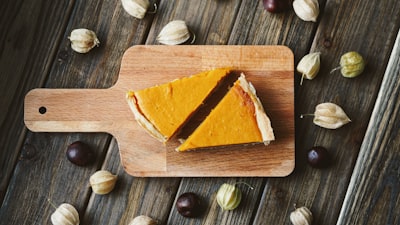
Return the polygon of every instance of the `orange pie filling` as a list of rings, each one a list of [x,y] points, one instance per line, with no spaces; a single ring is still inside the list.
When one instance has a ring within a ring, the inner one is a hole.
[[[222,81],[230,73],[230,69],[222,68],[200,73],[192,76],[174,80],[174,81],[137,91],[128,91],[126,97],[129,105],[135,117],[136,121],[154,137],[161,142],[165,142],[173,136],[196,110],[202,105],[204,101]]]
[[[204,148],[237,144],[258,143],[263,142],[266,146],[271,141],[275,139],[269,118],[267,116],[252,84],[246,80],[244,74],[242,74],[225,96],[198,127],[176,150],[179,151],[185,151],[200,148]]]

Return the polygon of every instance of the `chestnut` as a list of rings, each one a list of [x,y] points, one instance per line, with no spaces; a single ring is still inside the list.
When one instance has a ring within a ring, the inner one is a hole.
[[[315,146],[310,149],[307,154],[307,160],[310,166],[314,167],[315,168],[324,168],[329,166],[331,162],[331,158],[329,153],[326,148],[325,148],[321,146]]]
[[[265,10],[272,13],[280,13],[286,11],[290,9],[292,5],[292,0],[263,0],[263,5]]]
[[[68,160],[74,164],[80,166],[85,166],[90,164],[94,161],[95,157],[95,155],[91,147],[87,144],[81,141],[75,141],[67,147],[66,155]]]
[[[176,202],[176,206],[177,210],[182,216],[187,217],[195,217],[199,216],[202,211],[202,208],[201,201],[197,194],[196,194],[192,192],[186,192],[179,196]]]

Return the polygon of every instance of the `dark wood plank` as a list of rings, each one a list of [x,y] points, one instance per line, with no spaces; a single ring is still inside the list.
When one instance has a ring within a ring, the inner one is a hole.
[[[290,224],[289,215],[293,208],[293,204],[308,206],[314,214],[316,224],[336,224],[350,178],[367,126],[393,44],[399,25],[399,14],[400,4],[396,1],[383,2],[347,1],[327,1],[322,10],[319,24],[309,52],[321,52],[321,69],[317,77],[311,81],[306,80],[302,86],[298,86],[296,94],[296,114],[298,118],[300,114],[313,112],[316,105],[323,102],[332,102],[342,106],[353,122],[336,130],[329,130],[315,126],[310,119],[300,119],[296,120],[296,169],[290,176],[284,179],[268,179],[266,185],[258,212],[255,218],[254,224]],[[365,72],[359,77],[352,79],[343,78],[339,73],[329,74],[330,70],[337,66],[340,56],[347,51],[357,51],[364,55],[368,63]],[[320,145],[326,147],[330,152],[334,161],[332,166],[323,170],[314,169],[306,164],[306,151],[314,145]],[[294,55],[301,56],[309,51],[305,51]],[[296,80],[299,81],[300,76],[296,75]],[[296,36],[304,35],[303,31]]]
[[[6,191],[9,180],[13,171],[21,149],[23,146],[23,138],[26,131],[23,121],[23,102],[25,94],[34,87],[42,85],[49,72],[51,66],[64,29],[68,20],[74,1],[64,1],[58,4],[51,4],[51,1],[41,0],[39,1],[2,1],[0,8],[0,25],[1,29],[0,40],[0,102],[1,106],[0,119],[0,171],[0,201],[2,201]]]
[[[182,181],[177,194],[177,197],[186,192],[192,192],[198,195],[204,207],[203,213],[198,218],[186,218],[182,216],[177,212],[176,207],[173,207],[167,224],[205,224],[209,225],[218,224],[250,224],[252,220],[252,213],[255,208],[257,208],[259,196],[262,189],[263,183],[259,182],[261,178],[184,178]],[[235,209],[231,211],[224,211],[218,204],[216,200],[216,195],[219,188],[223,183],[228,183],[234,185],[242,191],[242,200],[239,206]]]
[[[141,215],[147,215],[161,222],[168,220],[169,210],[172,206],[175,194],[179,185],[180,178],[138,178],[131,176],[126,173],[121,165],[120,157],[116,140],[113,138],[102,168],[111,171],[119,176],[117,182],[115,189],[111,193],[106,196],[102,196],[91,194],[82,224],[127,224],[135,217]]]
[[[195,44],[226,44],[227,42],[236,18],[237,12],[242,2],[237,0],[229,1],[199,1],[191,0],[183,1],[175,0],[173,1],[161,1],[158,11],[145,44],[157,44],[156,39],[157,36],[163,27],[169,22],[173,20],[182,20],[186,21],[188,27],[196,36]]]
[[[400,133],[397,131],[400,126],[400,111],[399,106],[400,98],[400,32],[399,32],[387,67],[379,93],[368,127],[347,191],[343,206],[337,224],[400,224],[400,216],[398,212],[400,211],[400,172],[399,168],[400,162],[400,154],[399,150],[400,142]]]
[[[71,134],[65,133],[34,133],[28,132],[24,142],[27,150],[34,149],[35,154],[26,160],[24,154],[30,154],[23,152],[22,159],[17,164],[6,195],[0,216],[8,224],[50,224],[50,216],[55,210],[47,200],[48,198],[56,205],[66,202],[73,204],[78,210],[82,218],[90,218],[91,211],[96,211],[98,207],[86,208],[92,194],[88,182],[89,176],[101,167],[111,139],[111,135],[94,133],[75,133]],[[118,78],[118,73],[122,55],[127,48],[133,44],[142,44],[152,21],[152,17],[141,20],[128,16],[122,8],[119,1],[93,1],[89,2],[80,1],[75,4],[71,15],[62,15],[65,21],[69,20],[69,24],[60,28],[58,40],[61,40],[61,45],[53,47],[52,54],[55,58],[51,68],[50,74],[43,86],[51,88],[83,88],[87,87],[100,88],[106,88],[112,86]],[[76,140],[83,140],[94,147],[97,154],[96,163],[88,167],[78,167],[73,165],[66,159],[65,154],[66,146]],[[71,50],[70,43],[67,38],[72,30],[83,27],[95,31],[101,42],[99,47],[86,54],[79,54]],[[48,43],[41,43],[40,47],[44,49],[48,48]],[[54,3],[44,2],[43,9]],[[44,84],[32,84],[32,87],[39,87]],[[31,73],[40,73],[39,67]],[[84,217],[84,211],[88,211],[89,217]],[[119,208],[120,212],[124,212],[125,208]],[[22,206],[19,202],[28,202]],[[117,169],[110,172],[117,173]],[[105,221],[98,224],[107,224]],[[29,55],[35,55],[31,51]],[[45,23],[50,23],[48,19]],[[42,76],[41,81],[45,80]]]
[[[88,181],[90,176],[99,168],[100,164],[104,157],[105,147],[108,145],[109,139],[103,138],[97,134],[75,134],[67,136],[60,133],[29,133],[24,144],[24,150],[21,154],[21,157],[17,164],[1,209],[0,217],[5,224],[51,224],[50,219],[51,214],[55,211],[54,205],[59,205],[65,202],[74,205],[82,216],[86,207],[91,191]],[[68,144],[77,140],[81,140],[89,144],[94,150],[97,156],[96,163],[86,167],[78,167],[67,160],[65,153]],[[26,204],[21,204],[21,202],[26,202]]]

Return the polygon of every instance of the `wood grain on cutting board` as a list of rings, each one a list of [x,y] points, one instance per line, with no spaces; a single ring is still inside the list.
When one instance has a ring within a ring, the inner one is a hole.
[[[29,92],[25,99],[25,124],[30,130],[38,132],[107,132],[113,135],[117,140],[123,165],[127,173],[136,176],[285,176],[291,173],[294,168],[294,98],[293,77],[294,61],[292,52],[287,47],[281,46],[162,46],[134,46],[128,49],[123,57],[118,81],[113,87],[106,89],[35,89]],[[253,83],[268,115],[271,119],[275,135],[277,140],[266,146],[262,145],[234,146],[207,150],[179,153],[174,150],[178,142],[173,140],[165,146],[153,138],[142,128],[137,124],[125,99],[125,93],[129,90],[137,90],[149,87],[218,67],[230,67],[239,72],[244,72],[248,80]],[[40,113],[39,108],[46,109],[46,113]]]

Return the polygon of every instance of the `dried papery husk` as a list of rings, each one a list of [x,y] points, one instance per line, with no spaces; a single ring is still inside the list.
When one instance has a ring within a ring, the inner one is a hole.
[[[181,20],[174,20],[165,25],[162,29],[157,37],[157,41],[165,45],[178,45],[184,43],[190,39],[192,35],[193,37],[192,43],[193,41],[194,43],[194,34],[191,33],[187,26],[185,21]]]
[[[217,192],[216,199],[219,206],[224,210],[233,210],[238,207],[240,203],[242,198],[242,194],[240,189],[237,186],[237,184],[243,184],[247,185],[250,189],[254,189],[253,187],[248,184],[244,182],[239,182],[234,184],[230,184],[226,183],[222,184]]]
[[[336,129],[350,122],[352,122],[341,107],[333,103],[327,103],[322,103],[317,105],[315,109],[313,123],[324,128],[331,129]]]
[[[313,220],[313,216],[312,213],[307,207],[303,206],[299,208],[294,209],[296,210],[290,213],[290,221],[291,221],[293,225],[311,225]]]
[[[300,85],[302,85],[304,77],[305,78],[309,80],[310,80],[314,79],[317,75],[320,69],[320,57],[321,53],[319,52],[314,52],[316,53],[311,53],[306,55],[301,59],[296,68],[298,72],[302,74]]]
[[[309,21],[316,22],[317,19],[319,14],[319,5],[318,0],[295,0],[293,3],[293,8],[297,16],[301,19],[305,21]]]
[[[90,184],[94,193],[97,194],[102,195],[110,193],[114,188],[117,180],[117,176],[112,174],[111,172],[104,170],[100,170],[93,174],[90,178]]]
[[[128,224],[131,225],[157,225],[158,223],[157,221],[148,216],[142,215],[136,217]]]
[[[134,17],[139,19],[143,19],[150,5],[150,4],[149,0],[121,0],[123,8],[124,8],[127,13]],[[155,7],[156,9],[156,4]]]
[[[53,225],[79,225],[80,222],[79,215],[78,211],[72,205],[67,203],[62,203],[51,216],[51,221]]]
[[[78,28],[80,29],[75,29],[73,30],[68,38],[71,42],[71,48],[75,51],[79,53],[86,53],[88,52],[96,46],[99,46],[100,42],[97,37],[94,31],[86,29],[87,28]]]
[[[219,206],[224,210],[232,210],[238,207],[241,201],[242,195],[240,189],[235,186],[230,184],[225,183],[223,184],[222,184],[217,193],[216,199]]]

